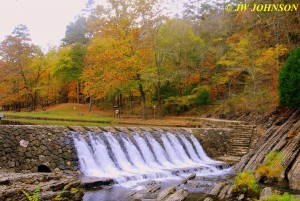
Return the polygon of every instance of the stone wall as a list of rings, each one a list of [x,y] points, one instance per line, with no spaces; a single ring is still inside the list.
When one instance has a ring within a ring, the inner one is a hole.
[[[60,126],[42,126],[20,125],[0,125],[0,169],[14,169],[17,173],[23,170],[33,172],[37,172],[38,168],[44,166],[48,167],[52,171],[57,168],[67,173],[70,173],[78,170],[78,161],[75,149],[74,148],[70,134],[70,130],[66,127]]]
[[[85,135],[89,131],[96,131],[115,129],[121,130],[123,129],[128,129],[124,127],[117,128],[109,127],[102,128],[98,127],[86,127],[74,126],[70,127],[60,126],[48,126],[26,125],[0,125],[0,169],[13,169],[17,172],[24,171],[37,172],[39,167],[48,167],[50,171],[54,171],[57,168],[67,173],[73,173],[78,171],[78,160],[75,148],[73,145],[72,135],[72,131]],[[230,127],[226,128],[193,128],[192,131],[203,146],[208,155],[213,158],[218,159],[223,156],[227,156],[231,155],[242,156],[249,149],[253,135],[247,128],[241,129],[239,125],[234,124]],[[237,142],[235,139],[245,134],[247,131],[247,140],[246,144],[240,144],[243,142]],[[147,130],[147,129],[160,131],[160,128],[149,128],[145,127],[141,130]],[[124,133],[129,133],[135,129],[132,127]],[[172,128],[161,128],[164,130],[168,130]]]
[[[220,124],[225,127],[207,128],[192,128],[191,130],[196,137],[200,142],[204,149],[210,157],[217,159],[224,160],[228,162],[237,162],[240,158],[251,150],[257,142],[259,138],[259,136],[256,130],[256,127],[252,125],[246,125],[238,124],[234,121],[231,125],[228,120],[224,123],[219,119]],[[220,126],[216,124],[215,126]]]
[[[213,158],[218,158],[220,157],[229,155],[229,153],[231,145],[231,141],[230,141],[233,130],[234,129],[222,128],[194,128],[196,129],[192,129],[192,131],[195,136],[199,141],[204,149],[208,155],[209,156]]]

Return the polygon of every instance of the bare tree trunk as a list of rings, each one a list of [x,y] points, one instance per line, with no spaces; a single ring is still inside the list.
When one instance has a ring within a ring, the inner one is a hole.
[[[90,96],[89,107],[89,111],[93,110],[92,109],[92,96]]]
[[[133,97],[132,92],[130,92],[129,99],[130,103],[130,107],[129,112],[131,116],[133,113],[133,104],[132,106]]]
[[[145,92],[144,92],[142,84],[139,83],[139,89],[141,96],[141,101],[142,111],[142,115],[143,119],[146,119],[147,118],[146,107],[146,99]]]
[[[76,85],[77,87],[76,86],[77,90],[77,94],[76,92],[77,99],[77,103],[79,103],[79,96],[80,88],[80,84],[78,81]]]

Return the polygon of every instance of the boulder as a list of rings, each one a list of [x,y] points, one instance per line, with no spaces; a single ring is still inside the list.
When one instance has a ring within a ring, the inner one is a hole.
[[[165,201],[182,201],[186,199],[188,195],[188,190],[184,189],[181,189],[177,191],[176,192],[165,199]]]
[[[208,197],[203,200],[204,201],[213,201],[213,199]]]
[[[172,194],[176,192],[176,188],[174,186],[170,186],[172,187],[169,187],[165,189],[160,192],[159,193],[157,197],[157,200],[159,201],[163,200],[168,196],[171,194]]]
[[[272,191],[271,187],[267,187],[263,188],[263,189],[260,194],[260,200],[266,199],[267,198],[271,196],[272,195]]]
[[[153,193],[159,190],[161,187],[160,185],[155,185],[145,190],[146,193]]]
[[[179,185],[184,184],[185,184],[190,180],[194,179],[196,176],[196,174],[192,174],[182,180],[181,181]]]
[[[226,184],[225,182],[221,182],[219,183],[218,183],[213,187],[209,193],[209,194],[213,195],[217,195]]]

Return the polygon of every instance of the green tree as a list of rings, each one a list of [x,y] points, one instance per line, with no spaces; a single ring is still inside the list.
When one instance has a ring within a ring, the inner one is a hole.
[[[287,60],[285,65],[281,68],[279,75],[279,97],[280,103],[281,105],[290,107],[295,108],[300,108],[300,92],[299,94],[300,88],[300,47],[298,47],[291,53]]]
[[[76,92],[75,91],[77,101],[79,104],[79,97],[80,89],[81,77],[83,68],[83,64],[86,53],[86,46],[80,43],[77,43],[61,48],[60,49],[58,53],[58,62],[56,66],[55,72],[55,76],[63,83],[70,84],[70,82],[74,82],[76,86],[75,88]]]
[[[200,37],[195,35],[191,26],[182,20],[177,19],[167,20],[167,22],[159,26],[154,40],[155,62],[153,69],[149,69],[149,74],[148,72],[149,81],[151,77],[155,90],[155,96],[160,106],[163,98],[164,98],[162,93],[164,89],[161,89],[168,83],[176,83],[178,88],[182,91],[187,87],[188,83],[191,78],[195,73],[195,68],[197,65],[197,58],[199,55],[199,51],[201,48],[202,41]]]

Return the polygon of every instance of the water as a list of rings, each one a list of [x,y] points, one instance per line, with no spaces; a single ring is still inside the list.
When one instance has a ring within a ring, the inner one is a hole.
[[[110,188],[95,192],[86,193],[85,200],[121,200],[125,193],[132,189],[139,190],[147,188],[147,183],[152,181],[159,182],[163,184],[170,182],[178,181],[194,172],[198,177],[205,176],[205,177],[226,175],[230,169],[221,170],[216,167],[222,162],[215,161],[209,158],[198,141],[191,133],[185,134],[179,132],[175,133],[169,132],[157,133],[153,135],[149,132],[144,131],[140,133],[132,133],[126,134],[119,132],[113,133],[109,132],[95,133],[89,132],[86,138],[76,133],[73,134],[74,143],[78,154],[80,169],[84,177],[112,178],[116,184]]]

